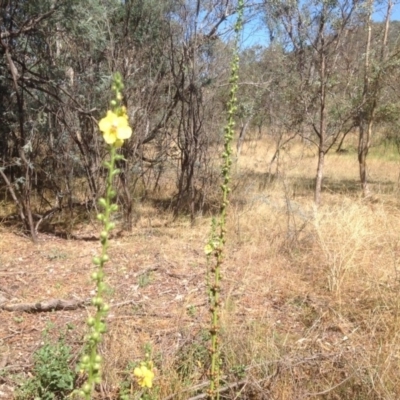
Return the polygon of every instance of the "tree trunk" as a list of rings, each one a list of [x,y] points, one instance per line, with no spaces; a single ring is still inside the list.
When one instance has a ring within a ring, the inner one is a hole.
[[[321,201],[322,181],[323,177],[324,163],[325,152],[320,148],[319,150],[318,157],[318,161],[316,177],[315,184],[314,201],[316,205],[319,205]]]
[[[326,69],[326,64],[325,45],[324,36],[321,32],[320,68],[319,74],[320,76],[319,115],[319,120],[318,135],[319,139],[318,146],[318,162],[315,183],[314,201],[317,206],[320,205],[321,199],[322,181],[323,177],[324,163],[326,139]]]
[[[372,121],[369,121],[368,125],[364,124],[365,123],[360,123],[359,130],[359,136],[358,155],[359,167],[360,179],[362,191],[364,197],[370,197],[370,192],[367,179],[367,169],[366,160],[370,145],[370,136],[372,129]]]
[[[364,84],[362,96],[362,107],[359,114],[359,132],[358,155],[360,180],[363,197],[368,197],[371,195],[367,178],[367,156],[369,151],[375,114],[378,104],[381,89],[380,75],[371,79],[372,74],[370,66],[372,27],[373,1],[369,0],[368,5],[367,35],[364,68]],[[383,67],[387,57],[387,44],[390,21],[390,17],[393,4],[391,0],[388,1],[385,21],[385,25],[380,56],[380,66]]]

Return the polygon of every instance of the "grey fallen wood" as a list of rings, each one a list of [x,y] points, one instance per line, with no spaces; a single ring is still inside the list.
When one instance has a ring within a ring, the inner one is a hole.
[[[11,312],[16,311],[26,312],[30,313],[43,312],[70,310],[74,310],[78,309],[90,304],[90,300],[73,300],[53,299],[35,303],[24,303],[14,304],[4,303],[0,304],[0,309]]]

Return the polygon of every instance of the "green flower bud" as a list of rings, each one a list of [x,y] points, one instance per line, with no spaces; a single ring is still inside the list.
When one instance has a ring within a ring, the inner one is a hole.
[[[100,363],[96,363],[93,365],[93,369],[95,372],[99,372],[101,367],[101,364]]]
[[[102,305],[103,301],[103,299],[99,297],[95,297],[92,299],[92,303],[94,306],[98,306]]]
[[[92,386],[89,383],[85,383],[82,388],[82,390],[86,396],[87,395],[90,394],[92,390]]]
[[[107,203],[105,199],[104,198],[100,198],[98,202],[98,203],[101,207],[105,208],[107,207]]]
[[[99,257],[94,257],[93,260],[92,259],[94,265],[99,266],[101,263],[101,261]]]
[[[102,311],[107,312],[109,311],[110,307],[108,304],[104,304],[102,308]]]
[[[88,364],[90,360],[90,357],[87,355],[86,355],[82,357],[82,363],[84,364]]]
[[[99,332],[96,331],[91,334],[91,339],[95,342],[100,342],[101,336]]]

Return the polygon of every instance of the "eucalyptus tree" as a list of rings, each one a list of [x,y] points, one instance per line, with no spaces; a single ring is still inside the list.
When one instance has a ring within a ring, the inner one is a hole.
[[[170,31],[171,39],[169,57],[171,73],[173,78],[172,85],[174,94],[178,102],[177,112],[173,119],[172,131],[180,154],[177,178],[177,192],[174,210],[176,215],[182,209],[188,209],[193,222],[196,209],[201,208],[205,200],[205,193],[211,181],[213,172],[210,163],[211,158],[210,147],[214,135],[213,131],[221,129],[222,123],[221,110],[216,107],[216,88],[228,80],[228,69],[229,63],[225,62],[222,72],[216,64],[223,62],[221,55],[224,54],[223,43],[220,38],[229,27],[229,16],[236,12],[236,1],[231,0],[201,1],[185,0],[175,4],[170,20]]]
[[[264,129],[270,140],[274,142],[273,154],[269,162],[267,178],[272,176],[272,167],[276,162],[276,173],[279,173],[279,157],[281,149],[293,139],[301,133],[303,116],[298,107],[293,107],[293,102],[298,94],[296,86],[298,82],[296,75],[296,64],[291,54],[286,51],[282,43],[273,40],[267,47],[259,47],[246,49],[242,52],[240,85],[238,97],[239,109],[239,117],[247,119],[251,127],[258,129],[259,139]],[[238,153],[244,137],[243,127],[247,125],[242,123],[237,147]]]
[[[372,20],[375,5],[373,0],[369,0],[366,4],[364,15],[365,36],[361,50],[363,63],[360,67],[361,74],[360,75],[361,81],[357,106],[357,110],[356,121],[359,132],[358,149],[358,156],[360,179],[362,192],[365,197],[369,196],[370,192],[367,175],[367,158],[371,143],[373,132],[373,127],[376,121],[381,117],[381,122],[384,122],[383,114],[387,113],[391,107],[384,104],[383,97],[385,87],[389,89],[387,84],[393,70],[398,68],[400,60],[400,54],[396,42],[390,46],[389,43],[389,38],[391,22],[391,15],[394,4],[393,0],[387,0],[384,5],[386,9],[384,20],[381,24],[374,24]],[[383,113],[379,112],[380,108]]]
[[[37,224],[34,220],[31,203],[34,189],[37,184],[40,172],[39,159],[43,155],[42,146],[43,138],[42,134],[46,124],[43,118],[43,112],[47,109],[39,95],[33,93],[39,85],[39,90],[43,95],[46,91],[41,86],[42,81],[38,78],[46,74],[43,69],[42,56],[45,51],[46,41],[44,30],[45,25],[50,26],[56,15],[61,13],[65,10],[66,2],[55,3],[47,1],[36,3],[21,1],[13,1],[1,0],[0,5],[0,53],[2,57],[0,61],[0,69],[2,73],[1,121],[2,163],[0,167],[0,175],[17,208],[20,217],[26,229],[30,234],[33,240],[36,240]],[[52,92],[48,91],[47,95],[54,96]],[[49,74],[44,79],[52,79]]]
[[[239,134],[236,147],[237,151],[237,156],[240,156],[241,150],[246,137],[248,128],[257,125],[259,132],[259,136],[261,136],[261,130],[266,121],[266,114],[264,101],[265,99],[265,94],[270,82],[268,72],[263,62],[263,57],[265,50],[262,46],[258,45],[242,50],[240,57],[239,87],[238,96],[238,108],[237,117],[240,123],[239,129]]]
[[[340,49],[346,42],[349,34],[358,22],[357,14],[362,0],[306,1],[277,0],[265,2],[266,17],[270,29],[276,38],[280,40],[290,60],[295,63],[294,76],[290,76],[293,82],[292,88],[296,89],[290,106],[296,109],[299,116],[299,124],[303,125],[303,137],[315,145],[318,152],[318,158],[315,182],[314,199],[316,204],[320,204],[325,156],[336,142],[343,131],[351,130],[353,123],[353,112],[347,107],[340,107],[343,103],[337,101],[338,96],[344,96],[342,92],[338,90],[340,81],[346,77],[338,75],[338,69]],[[351,90],[350,86],[344,86],[347,90]]]

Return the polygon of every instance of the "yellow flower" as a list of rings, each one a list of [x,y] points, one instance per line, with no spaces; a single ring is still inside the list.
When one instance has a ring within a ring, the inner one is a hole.
[[[141,366],[134,369],[134,374],[137,379],[138,384],[142,387],[146,387],[151,388],[152,386],[152,382],[154,378],[154,374],[152,370],[148,368],[144,365],[141,365]]]
[[[122,146],[124,140],[129,138],[132,134],[132,130],[128,123],[128,118],[126,114],[120,116],[115,113],[111,111],[108,111],[106,117],[100,120],[99,124],[99,128],[103,134],[104,139],[106,143],[118,147]]]

